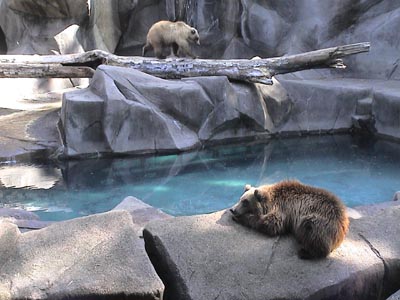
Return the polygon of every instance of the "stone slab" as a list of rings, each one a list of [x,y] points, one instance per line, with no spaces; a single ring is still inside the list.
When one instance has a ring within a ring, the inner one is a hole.
[[[168,220],[150,222],[144,229],[144,235],[147,251],[158,272],[166,285],[165,299],[253,299],[378,299],[384,275],[384,266],[382,262],[371,249],[369,244],[352,229],[342,245],[326,259],[313,261],[299,259],[297,255],[297,244],[291,236],[271,238],[248,229],[232,221],[230,213],[221,211],[213,214],[188,217],[179,217]]]
[[[400,228],[399,222],[400,216],[400,206],[387,207],[388,208],[369,218],[365,217],[358,220],[352,225],[352,229],[369,244],[371,248],[382,261],[384,265],[385,269],[383,287],[384,295],[388,296],[400,288],[400,242],[399,238]]]
[[[361,206],[357,206],[352,209],[356,211],[361,215],[358,217],[374,216],[383,212],[389,207],[400,206],[400,202],[398,201],[388,201],[384,202],[375,204]]]
[[[131,214],[133,223],[142,226],[153,220],[167,219],[172,218],[172,216],[163,212],[163,211],[145,203],[138,198],[131,196],[127,196],[121,203],[116,206],[113,210],[126,210]]]
[[[134,225],[128,212],[122,211],[116,211],[57,223],[43,229],[20,234],[14,224],[8,224],[0,227],[0,293],[1,299],[110,299],[161,299],[164,287],[154,270],[137,235],[138,227]]]

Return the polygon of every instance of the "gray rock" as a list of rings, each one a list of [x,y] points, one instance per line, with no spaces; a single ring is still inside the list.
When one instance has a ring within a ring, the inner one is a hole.
[[[188,217],[179,217],[164,221],[155,221],[145,225],[144,236],[147,250],[151,259],[167,288],[165,293],[166,299],[343,299],[375,299],[379,298],[383,280],[386,279],[385,266],[371,246],[374,242],[365,234],[360,236],[359,231],[367,229],[366,222],[377,233],[387,227],[389,223],[380,224],[369,220],[354,226],[360,220],[353,220],[350,231],[343,244],[325,259],[313,261],[299,259],[297,255],[297,245],[292,236],[270,238],[242,226],[232,221],[230,213],[218,212],[213,214]],[[388,239],[396,239],[397,226],[392,226],[387,235],[380,237],[382,246]],[[394,246],[393,255],[396,251],[397,241],[388,243]],[[394,225],[398,223],[390,218]],[[393,216],[398,215],[398,210]]]
[[[400,104],[400,89],[395,81],[371,81],[351,79],[292,80],[283,75],[274,80],[274,85],[270,86],[230,82],[224,77],[202,77],[179,80],[165,80],[153,77],[134,70],[105,66],[100,66],[96,72],[90,88],[65,95],[62,113],[62,130],[64,134],[65,156],[74,156],[101,153],[149,153],[190,150],[206,144],[245,138],[265,137],[273,133],[292,134],[307,132],[325,132],[348,131],[353,127],[373,133],[398,138],[400,125],[396,113]],[[368,114],[358,115],[365,99],[368,99]],[[360,127],[353,122],[357,119],[364,118],[372,121]]]
[[[400,198],[400,191],[399,191],[395,192],[395,194],[393,195],[393,199],[391,200],[396,201],[398,201]]]
[[[136,299],[161,299],[164,287],[154,270],[137,236],[138,227],[133,224],[129,213],[121,211],[116,211],[54,224],[44,229],[20,234],[15,225],[1,223],[0,230],[0,263],[1,267],[0,286],[0,295],[5,299],[87,299],[111,297],[124,297]]]
[[[121,203],[116,206],[113,210],[126,210],[131,214],[133,223],[142,226],[153,220],[166,219],[172,218],[173,217],[152,206],[147,204],[135,197],[129,196],[124,199]]]
[[[383,135],[398,138],[400,138],[400,131],[399,133],[400,123],[399,114],[398,112],[400,108],[400,94],[398,89],[391,88],[393,89],[381,90],[376,93],[374,99],[373,107],[373,111],[376,121],[376,127],[379,133]]]
[[[182,80],[164,80],[127,68],[100,66],[97,70],[89,88],[65,94],[61,114],[61,129],[66,156],[80,156],[88,154],[115,153],[138,153],[175,152],[196,148],[203,144],[221,140],[252,137],[275,131],[275,126],[278,126],[289,112],[288,99],[284,98],[273,103],[270,110],[277,114],[272,119],[268,110],[266,88],[258,89],[253,85],[229,82],[226,77],[205,77]]]
[[[51,224],[53,222],[40,221],[38,216],[35,213],[26,211],[21,209],[9,208],[0,208],[0,222],[2,219],[10,223],[17,224],[18,228],[24,230],[39,229],[43,228]]]
[[[352,227],[352,231],[356,233],[367,242],[371,249],[382,262],[385,268],[383,286],[383,295],[388,296],[396,291],[400,288],[400,284],[399,280],[400,276],[400,242],[398,238],[399,229],[398,222],[400,215],[400,206],[393,206],[369,218],[365,217],[353,222]]]
[[[3,217],[8,217],[16,219],[29,220],[39,220],[39,216],[32,212],[28,212],[28,211],[22,209],[10,208],[2,207],[4,208],[0,208],[0,218]]]
[[[388,208],[396,206],[400,206],[400,203],[395,201],[387,201],[380,203],[367,205],[354,207],[353,210],[357,211],[361,216],[361,217],[370,216],[368,217],[374,216],[381,213],[387,209]]]
[[[288,119],[279,129],[280,133],[291,132],[305,132],[314,131],[318,132],[342,130],[348,129],[355,125],[353,122],[357,116],[356,112],[362,102],[367,98],[371,103],[370,110],[370,114],[362,116],[368,120],[372,117],[374,119],[369,130],[380,135],[400,138],[399,130],[400,126],[397,112],[400,104],[400,89],[397,81],[389,80],[385,81],[381,80],[341,79],[299,80],[288,79],[288,76],[278,76],[280,83],[285,90],[293,104]]]
[[[87,4],[85,0],[73,1],[52,1],[48,1],[26,0],[8,0],[7,3],[9,8],[20,13],[25,14],[41,17],[54,18],[79,17],[83,14],[87,13]]]
[[[357,100],[364,98],[370,92],[367,87],[356,87],[340,80],[280,80],[280,82],[287,92],[293,103],[293,106],[288,121],[281,127],[281,132],[306,132],[344,130],[351,128],[352,124],[352,117],[356,108]]]
[[[400,290],[398,291],[390,296],[391,297],[389,297],[385,300],[400,300]]]

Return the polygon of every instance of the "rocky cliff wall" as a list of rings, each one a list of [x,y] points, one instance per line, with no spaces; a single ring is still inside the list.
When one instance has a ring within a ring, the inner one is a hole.
[[[41,54],[77,52],[97,48],[123,55],[140,55],[147,31],[152,24],[160,19],[182,20],[198,28],[201,37],[202,45],[194,49],[201,58],[249,58],[253,56],[270,57],[303,52],[330,46],[365,41],[370,41],[372,45],[370,55],[358,55],[348,60],[349,67],[348,71],[339,73],[317,72],[318,77],[322,75],[383,79],[400,79],[399,63],[400,19],[400,2],[391,0],[340,0],[336,1],[304,0],[271,1],[253,0],[230,1],[186,0],[115,0],[111,1],[89,0],[58,0],[54,1],[24,0],[0,0],[0,52],[11,54]],[[300,73],[304,77],[314,77],[316,71]],[[74,30],[64,31],[72,25]]]

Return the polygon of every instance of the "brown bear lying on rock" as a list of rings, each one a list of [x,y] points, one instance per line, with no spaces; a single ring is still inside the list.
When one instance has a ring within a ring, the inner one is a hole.
[[[283,181],[278,183],[270,185],[264,185],[257,188],[246,185],[245,190],[239,201],[231,211],[233,215],[234,220],[243,225],[257,230],[271,236],[281,235],[287,233],[292,233],[301,246],[298,254],[302,259],[321,258],[325,257],[341,244],[348,230],[349,222],[345,208],[340,199],[331,193],[323,189],[305,185],[297,181]]]

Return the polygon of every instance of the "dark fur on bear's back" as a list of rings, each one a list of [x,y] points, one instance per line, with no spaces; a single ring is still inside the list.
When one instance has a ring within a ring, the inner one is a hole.
[[[234,220],[242,224],[272,236],[290,233],[294,234],[301,247],[298,255],[302,258],[318,258],[325,257],[341,244],[348,230],[349,222],[345,207],[338,197],[326,190],[306,185],[296,181],[284,181],[271,185],[266,185],[255,188],[246,185],[246,190],[240,199],[239,203],[231,210]]]

